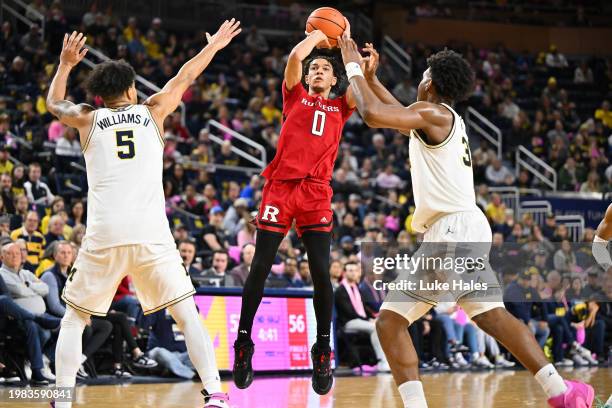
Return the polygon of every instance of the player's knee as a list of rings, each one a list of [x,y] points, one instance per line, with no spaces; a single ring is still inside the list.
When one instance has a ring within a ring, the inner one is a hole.
[[[67,305],[64,316],[61,321],[62,328],[79,328],[82,330],[86,326],[90,319],[90,315],[75,309]]]
[[[167,308],[172,317],[180,328],[183,329],[189,322],[194,321],[198,322],[198,314],[193,297],[189,297]]]
[[[402,317],[392,312],[382,310],[376,320],[376,331],[380,339],[393,338],[397,332],[405,329],[408,325],[407,321]]]
[[[509,318],[513,318],[513,316],[509,314],[505,308],[497,307],[472,317],[473,321],[477,324],[479,328],[490,334],[495,328],[499,324],[505,320]]]

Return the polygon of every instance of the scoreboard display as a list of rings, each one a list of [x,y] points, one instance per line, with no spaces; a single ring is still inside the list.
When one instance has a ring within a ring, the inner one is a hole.
[[[258,371],[283,371],[312,369],[312,363],[310,359],[310,348],[316,340],[316,322],[312,298],[294,297],[264,297],[255,317],[252,333],[252,338],[256,346],[253,358],[253,370]],[[215,348],[218,370],[232,370],[234,357],[233,344],[237,336],[241,305],[241,296],[221,295],[209,295],[197,294],[194,299]],[[331,338],[331,345],[335,344]]]

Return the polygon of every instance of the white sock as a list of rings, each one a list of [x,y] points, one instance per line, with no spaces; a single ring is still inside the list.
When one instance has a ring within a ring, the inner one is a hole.
[[[556,369],[552,364],[548,364],[540,369],[535,375],[535,378],[541,386],[549,398],[551,398],[563,394],[568,389],[562,377],[558,373]]]
[[[75,387],[76,383],[76,374],[81,364],[82,358],[82,334],[89,317],[68,306],[61,323],[61,327],[57,343],[55,360],[56,364],[56,387]],[[70,402],[56,402],[56,408],[70,408],[73,404]]]
[[[421,381],[407,381],[399,386],[398,389],[404,404],[404,408],[427,408],[427,404],[424,393],[422,383]]]
[[[200,377],[204,388],[209,394],[222,392],[221,384],[219,374],[216,363],[214,348],[207,331],[201,321],[192,296],[168,308],[170,313],[183,333],[189,357]]]

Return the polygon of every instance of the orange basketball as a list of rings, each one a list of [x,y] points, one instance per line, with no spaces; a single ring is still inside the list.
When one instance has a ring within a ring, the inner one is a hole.
[[[310,32],[314,30],[320,30],[327,35],[330,44],[333,48],[337,46],[337,37],[342,35],[346,27],[343,15],[336,9],[329,7],[322,7],[313,11],[307,19],[306,28],[306,32]]]

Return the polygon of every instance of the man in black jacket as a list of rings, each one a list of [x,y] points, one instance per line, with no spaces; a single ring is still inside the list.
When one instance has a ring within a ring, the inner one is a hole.
[[[506,288],[504,294],[504,302],[508,311],[518,319],[521,320],[530,327],[542,349],[550,333],[546,317],[540,297],[537,291],[530,285],[531,275],[538,272],[537,268],[531,267],[521,272],[516,281],[510,283]]]
[[[344,265],[344,279],[335,292],[336,322],[339,327],[343,327],[346,333],[353,333],[364,332],[370,335],[371,342],[378,360],[379,360],[377,367],[378,371],[390,372],[390,369],[378,338],[373,317],[366,310],[360,294],[358,285],[360,281],[361,273],[360,265],[350,262]]]

